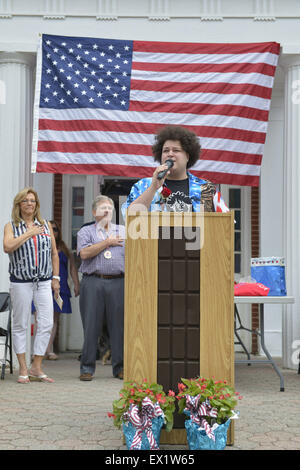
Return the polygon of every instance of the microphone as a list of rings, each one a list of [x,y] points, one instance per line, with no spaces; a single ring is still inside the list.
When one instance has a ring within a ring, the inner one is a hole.
[[[168,171],[169,171],[169,169],[173,167],[174,163],[175,162],[171,159],[167,159],[164,164],[168,165],[168,168],[158,173],[157,178],[159,180],[163,179]]]

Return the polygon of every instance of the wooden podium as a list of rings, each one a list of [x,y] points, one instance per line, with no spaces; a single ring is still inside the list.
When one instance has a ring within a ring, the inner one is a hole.
[[[151,382],[157,382],[163,385],[165,392],[172,388],[177,393],[177,384],[182,377],[189,378],[198,376],[213,377],[217,380],[226,379],[230,385],[234,386],[234,267],[233,259],[234,245],[234,225],[233,212],[224,213],[180,213],[148,212],[135,215],[127,215],[127,233],[125,257],[125,310],[124,339],[124,381],[141,381],[145,378]],[[173,430],[169,433],[162,431],[160,443],[165,444],[186,444],[186,435],[183,416],[176,413]],[[231,423],[228,435],[228,444],[233,444],[233,424]]]

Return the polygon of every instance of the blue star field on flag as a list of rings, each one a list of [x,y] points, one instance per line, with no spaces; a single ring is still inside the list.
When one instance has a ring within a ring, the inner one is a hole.
[[[121,110],[128,110],[130,89],[133,42],[129,40],[120,40],[68,37],[53,36],[43,35],[42,77],[41,81],[40,106],[44,108],[66,109],[75,108],[97,108]]]

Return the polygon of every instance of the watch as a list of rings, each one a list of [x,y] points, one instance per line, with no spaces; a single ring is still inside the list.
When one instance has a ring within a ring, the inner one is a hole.
[[[54,275],[53,274],[52,279],[55,279],[59,281],[60,283],[60,276],[56,276]]]

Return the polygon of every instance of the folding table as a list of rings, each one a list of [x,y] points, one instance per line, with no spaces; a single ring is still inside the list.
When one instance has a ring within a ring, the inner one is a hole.
[[[254,363],[258,364],[265,363],[270,363],[278,375],[280,379],[280,391],[284,391],[284,380],[280,370],[274,361],[265,344],[264,315],[264,305],[268,303],[269,304],[291,304],[295,302],[295,298],[291,296],[234,296],[235,309],[237,304],[259,304],[259,330],[250,330],[246,328],[241,325],[241,329],[247,330],[260,336],[261,340],[261,347],[265,354],[267,358],[266,360],[256,359],[250,359],[250,355],[241,341],[240,342],[248,356],[248,359],[242,360],[235,360],[235,363],[245,363],[249,364]],[[235,330],[236,335],[239,340],[239,336]]]

